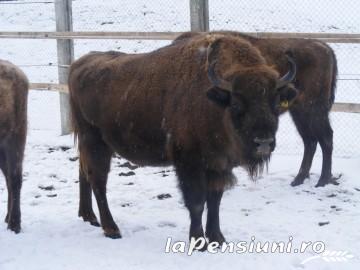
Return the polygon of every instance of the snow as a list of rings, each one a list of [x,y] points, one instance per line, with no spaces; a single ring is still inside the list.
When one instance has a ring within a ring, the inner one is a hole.
[[[233,267],[264,269],[358,269],[360,262],[360,237],[359,232],[360,210],[360,185],[358,179],[360,159],[360,115],[332,112],[335,149],[333,164],[333,174],[342,174],[339,186],[314,187],[320,174],[322,157],[319,148],[315,157],[311,177],[301,186],[294,188],[289,185],[299,169],[302,156],[302,143],[288,115],[281,117],[277,148],[270,163],[269,172],[256,182],[252,182],[241,168],[234,170],[239,182],[233,189],[226,192],[221,205],[221,220],[223,233],[228,241],[250,241],[253,235],[260,241],[286,241],[292,235],[294,245],[304,241],[323,241],[329,251],[347,251],[356,257],[346,262],[328,262],[318,259],[301,266],[301,261],[315,255],[311,250],[303,254],[221,254],[195,253],[190,257],[184,254],[165,254],[166,237],[171,237],[173,241],[186,241],[188,236],[189,219],[180,194],[173,168],[136,168],[133,176],[118,176],[131,170],[120,166],[126,160],[114,158],[108,184],[108,199],[113,216],[123,235],[121,241],[104,238],[101,228],[92,227],[77,217],[78,199],[78,162],[72,136],[59,136],[59,102],[57,93],[31,91],[29,97],[29,132],[24,165],[24,180],[22,192],[22,234],[16,235],[6,229],[6,224],[0,221],[0,270],[27,269],[145,269],[206,269]],[[229,29],[247,31],[283,31],[360,33],[360,7],[355,0],[333,1],[325,0],[316,1],[255,0],[251,1],[210,0],[210,25],[212,29]],[[95,1],[75,0],[73,4],[75,30],[118,31],[185,31],[189,29],[188,0],[146,1],[141,0],[125,1]],[[9,60],[21,66],[32,82],[57,82],[57,68],[40,66],[51,63],[56,66],[56,42],[52,40],[0,40],[0,58]],[[28,4],[24,5],[4,4],[0,4],[0,30],[5,31],[55,31],[53,4]],[[127,52],[145,52],[167,44],[169,41],[105,41],[82,40],[74,42],[76,58],[91,50],[121,50]],[[357,44],[331,44],[338,55],[340,78],[358,78],[360,51]],[[359,81],[341,80],[338,85],[337,102],[360,102]],[[7,194],[4,178],[0,174],[0,219],[5,218]],[[157,199],[159,194],[170,194],[171,198]],[[39,187],[53,186],[53,190],[44,190]],[[331,222],[324,226],[319,226],[318,222]]]
[[[300,265],[301,261],[313,255],[312,253],[298,254],[218,254],[214,255],[194,253],[191,258],[181,254],[164,254],[167,237],[172,237],[173,241],[186,241],[188,234],[189,218],[176,185],[175,175],[171,168],[166,168],[168,176],[163,177],[163,168],[140,168],[135,170],[135,176],[119,177],[118,173],[130,171],[117,166],[125,161],[114,158],[108,186],[108,198],[113,215],[123,234],[123,240],[112,240],[104,237],[100,228],[93,227],[77,218],[78,192],[77,176],[78,162],[69,160],[77,155],[73,148],[63,152],[58,146],[72,146],[72,137],[54,138],[47,142],[38,143],[32,138],[39,134],[34,132],[29,141],[26,154],[22,203],[23,232],[17,236],[7,230],[3,222],[0,227],[0,265],[2,270],[13,269],[22,269],[26,262],[27,269],[78,269],[86,266],[86,269],[145,269],[166,268],[179,269],[194,269],[205,265],[211,269],[220,265],[224,267],[240,263],[245,270],[254,265],[259,269],[265,269],[270,264],[279,269],[297,269]],[[261,241],[286,241],[290,235],[294,238],[294,244],[303,241],[324,241],[328,250],[346,250],[357,256],[360,246],[358,228],[360,216],[358,209],[360,202],[356,168],[360,159],[345,159],[335,158],[334,163],[334,172],[343,174],[340,186],[328,186],[324,188],[313,188],[319,175],[320,160],[316,157],[313,173],[303,186],[292,188],[288,183],[293,177],[301,160],[299,156],[275,155],[272,160],[269,173],[255,183],[251,182],[242,169],[237,169],[238,185],[233,189],[226,192],[221,207],[221,216],[223,232],[229,241],[249,241],[252,236]],[[338,269],[338,264],[333,265],[319,261],[314,261],[306,265],[305,269]],[[1,200],[1,217],[5,214],[5,187],[2,181],[0,188]],[[355,258],[346,264],[347,269],[355,269],[359,263],[359,259]],[[172,197],[160,201],[156,195],[169,193]],[[52,186],[55,190],[45,191],[38,186]],[[321,227],[317,223],[329,221],[328,225]],[[56,148],[52,153],[48,148]],[[47,197],[56,193],[57,197]]]

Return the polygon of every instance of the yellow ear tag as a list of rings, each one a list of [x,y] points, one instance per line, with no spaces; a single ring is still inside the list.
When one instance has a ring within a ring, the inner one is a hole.
[[[289,107],[289,103],[288,100],[285,100],[281,102],[280,105],[282,108],[287,109]]]

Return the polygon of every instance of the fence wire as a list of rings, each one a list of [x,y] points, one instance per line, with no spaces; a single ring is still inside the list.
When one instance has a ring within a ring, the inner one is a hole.
[[[242,0],[209,0],[209,20],[210,30],[233,30],[245,32],[267,32],[360,33],[360,7],[357,0],[301,0],[275,0],[271,1],[261,0],[246,1]],[[73,18],[73,31],[190,31],[190,17],[189,0],[155,0],[151,1],[141,0],[106,0],[102,1],[90,0],[72,0]],[[58,82],[56,40],[48,40],[0,39],[0,58],[8,60],[21,67],[32,82]],[[55,31],[56,27],[54,1],[15,0],[11,1],[0,0],[0,31]],[[360,103],[360,44],[330,44],[335,51],[338,60],[339,76],[336,98],[337,102]],[[334,131],[334,155],[342,157],[360,155],[360,114],[338,113],[331,113],[331,120]],[[30,129],[41,130],[60,129],[58,99],[57,93],[31,91],[29,102]],[[74,40],[75,59],[92,50],[117,50],[129,53],[139,53],[151,51],[167,44],[172,41],[142,40],[84,40]],[[277,141],[277,152],[285,154],[301,154],[303,150],[302,142],[289,116],[289,114],[281,117]]]

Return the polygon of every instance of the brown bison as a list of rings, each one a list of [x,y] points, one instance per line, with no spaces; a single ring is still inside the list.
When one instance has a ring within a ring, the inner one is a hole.
[[[20,196],[22,182],[22,166],[27,130],[27,108],[28,80],[22,71],[14,65],[6,61],[0,60],[0,167],[5,177],[8,191],[8,203],[7,214],[5,220],[8,224],[8,228],[16,233],[20,233],[21,227]]]
[[[335,177],[332,177],[331,166],[332,168],[333,132],[329,120],[329,113],[335,98],[335,94],[337,71],[337,63],[335,55],[332,49],[327,45],[321,41],[308,39],[280,39],[256,38],[238,32],[224,31],[212,32],[245,39],[258,49],[266,60],[268,65],[273,65],[278,72],[284,72],[287,68],[287,61],[284,53],[290,50],[294,56],[298,69],[296,77],[294,82],[295,88],[299,90],[299,94],[297,98],[289,108],[290,113],[304,144],[304,151],[303,160],[299,172],[290,185],[295,186],[302,184],[305,179],[309,177],[309,173],[314,155],[316,150],[317,142],[321,147],[323,155],[323,163],[321,175],[316,187],[324,186],[329,183],[338,184]],[[197,33],[191,32],[179,36],[173,43],[184,42],[200,35],[204,35],[204,33]]]
[[[290,70],[282,77],[271,67],[267,65],[260,52],[249,43],[241,38],[215,34],[196,37],[189,42],[179,42],[145,54],[129,54],[114,52],[95,52],[87,54],[72,64],[69,77],[69,86],[74,130],[77,138],[80,157],[80,195],[79,216],[94,225],[99,225],[92,208],[91,191],[93,191],[99,208],[101,224],[106,236],[113,238],[120,238],[121,234],[111,215],[106,198],[106,185],[112,154],[116,153],[136,164],[154,166],[174,165],[176,170],[185,203],[191,217],[190,238],[197,239],[204,236],[201,219],[205,202],[208,208],[206,230],[206,235],[211,242],[223,243],[224,238],[220,230],[219,219],[219,207],[224,188],[231,185],[234,180],[232,169],[236,166],[244,166],[253,177],[262,170],[275,146],[275,134],[278,126],[279,104],[281,97],[288,97],[290,103],[296,95],[296,90],[288,84],[294,77],[296,70],[295,62],[289,58]]]

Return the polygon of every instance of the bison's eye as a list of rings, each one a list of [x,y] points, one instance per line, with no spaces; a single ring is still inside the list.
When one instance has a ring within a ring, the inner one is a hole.
[[[239,116],[244,114],[246,111],[246,104],[241,100],[239,99],[237,100],[231,104],[231,108],[230,109],[233,115]]]

